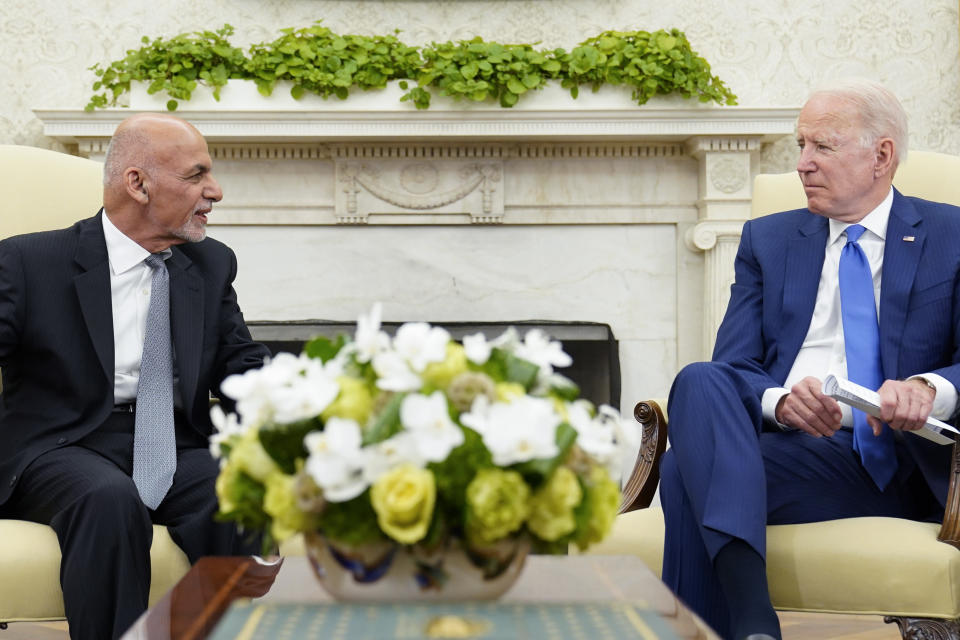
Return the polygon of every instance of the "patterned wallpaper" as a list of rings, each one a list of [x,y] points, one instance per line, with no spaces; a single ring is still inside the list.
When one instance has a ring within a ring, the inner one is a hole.
[[[480,36],[503,41],[521,41],[568,47],[605,29],[651,29],[679,27],[740,97],[741,104],[751,106],[800,105],[811,86],[831,77],[858,75],[879,79],[896,91],[911,114],[911,146],[960,154],[960,70],[958,66],[958,6],[956,0],[743,0],[673,0],[669,3],[641,0],[299,0],[0,0],[0,142],[52,147],[56,144],[42,135],[42,126],[32,113],[33,108],[80,108],[86,103],[94,76],[88,66],[120,57],[126,49],[137,46],[141,35],[168,35],[230,23],[236,28],[235,42],[242,44],[272,38],[280,27],[307,25],[318,17],[338,32],[385,33],[399,27],[402,39],[415,43]],[[787,141],[766,148],[762,168],[792,169],[793,145]]]

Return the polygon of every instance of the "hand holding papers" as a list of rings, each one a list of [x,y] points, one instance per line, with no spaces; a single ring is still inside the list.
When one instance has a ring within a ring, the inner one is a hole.
[[[880,412],[880,402],[878,393],[869,389],[833,375],[829,375],[823,382],[823,393],[838,401],[849,405],[877,418]],[[953,444],[956,438],[960,435],[960,431],[950,425],[932,417],[927,419],[925,426],[918,430],[908,432],[925,438],[942,445]]]

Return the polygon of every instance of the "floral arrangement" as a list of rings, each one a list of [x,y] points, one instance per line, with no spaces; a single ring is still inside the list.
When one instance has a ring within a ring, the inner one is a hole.
[[[522,337],[512,328],[490,342],[480,333],[455,343],[446,330],[423,323],[402,324],[392,338],[380,328],[380,305],[359,318],[354,340],[313,338],[300,356],[280,353],[261,368],[226,378],[221,392],[236,403],[236,413],[226,414],[217,406],[211,414],[217,429],[210,446],[222,466],[216,485],[221,517],[265,534],[265,549],[299,532],[322,535],[325,540],[348,550],[373,546],[435,550],[454,542],[479,555],[504,541],[527,540],[536,552],[565,552],[571,542],[583,549],[607,535],[619,507],[619,464],[627,448],[638,449],[638,432],[612,408],[577,399],[578,387],[553,369],[572,363],[560,344],[536,329]]]

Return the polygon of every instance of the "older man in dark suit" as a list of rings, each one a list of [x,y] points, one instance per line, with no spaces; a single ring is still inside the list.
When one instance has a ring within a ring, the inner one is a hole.
[[[108,151],[104,171],[104,210],[63,230],[12,237],[0,243],[0,366],[4,375],[0,409],[0,515],[49,524],[56,531],[62,552],[61,581],[71,637],[97,639],[117,637],[146,609],[149,590],[152,523],[164,524],[192,562],[204,555],[255,552],[254,542],[241,540],[233,526],[212,521],[217,505],[213,486],[218,469],[206,446],[210,434],[209,399],[226,376],[260,365],[268,351],[249,337],[232,284],[238,268],[233,251],[215,240],[205,239],[207,215],[222,195],[203,136],[189,123],[168,115],[140,114],[119,124]]]
[[[754,219],[744,226],[728,310],[718,333],[713,362],[688,365],[675,379],[669,406],[672,446],[663,460],[661,494],[666,522],[664,581],[727,638],[780,638],[779,622],[770,604],[764,562],[766,525],[817,521],[856,516],[890,516],[920,519],[942,517],[947,490],[950,449],[911,434],[931,415],[945,420],[955,417],[960,376],[960,208],[903,196],[890,185],[907,147],[906,115],[896,98],[881,86],[866,82],[846,82],[813,93],[797,122],[798,169],[808,200],[808,208]],[[831,373],[880,391],[881,420],[841,405],[821,392],[822,380]]]

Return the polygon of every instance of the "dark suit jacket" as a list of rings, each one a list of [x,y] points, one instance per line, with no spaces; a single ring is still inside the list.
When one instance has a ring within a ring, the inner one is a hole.
[[[713,359],[734,364],[761,397],[766,388],[782,386],[804,340],[812,317],[828,236],[828,220],[803,209],[758,218],[745,224],[735,264],[736,277],[727,311],[718,333]],[[938,373],[960,389],[960,208],[904,196],[895,190],[885,243],[879,315],[882,366],[885,379],[900,379],[925,372]],[[946,500],[951,449],[912,435],[904,435],[904,441],[942,505]]]
[[[100,214],[62,230],[17,236],[0,241],[0,365],[3,375],[3,392],[0,396],[0,506],[7,500],[23,468],[46,450],[76,442],[103,423],[113,408],[114,346],[108,257]],[[207,239],[199,243],[174,246],[169,260],[171,330],[184,415],[190,427],[206,438],[211,432],[208,391],[219,395],[219,385],[225,376],[260,365],[268,352],[264,346],[253,342],[243,319],[232,284],[238,269],[234,252],[217,240]]]

